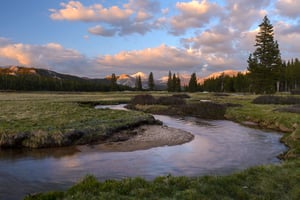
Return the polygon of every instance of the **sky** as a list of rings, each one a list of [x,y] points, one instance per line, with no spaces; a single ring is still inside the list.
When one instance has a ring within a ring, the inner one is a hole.
[[[255,36],[258,31],[258,26],[262,21],[263,17],[267,15],[274,27],[275,38],[278,42],[282,57],[285,61],[300,56],[300,0],[294,0],[159,0],[38,0],[1,0],[0,13],[0,66],[18,65],[20,66],[50,69],[58,72],[93,78],[102,78],[113,73],[118,75],[123,73],[133,74],[139,71],[146,73],[153,72],[155,78],[167,75],[170,69],[173,73],[186,74],[196,73],[198,77],[204,77],[211,73],[230,69],[242,71],[247,70],[247,58],[255,49]]]

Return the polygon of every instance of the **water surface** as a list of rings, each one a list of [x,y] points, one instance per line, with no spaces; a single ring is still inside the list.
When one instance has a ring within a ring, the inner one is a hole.
[[[286,150],[285,146],[279,142],[281,134],[273,132],[268,132],[256,129],[247,128],[231,121],[221,120],[206,121],[193,118],[176,118],[165,116],[155,115],[156,118],[163,121],[164,125],[181,129],[190,132],[195,135],[195,139],[188,143],[182,145],[161,147],[144,150],[129,152],[110,152],[88,151],[81,152],[74,147],[51,149],[22,151],[18,150],[0,150],[0,199],[21,199],[25,194],[53,190],[63,190],[68,188],[87,174],[91,174],[95,176],[100,180],[140,176],[150,180],[158,176],[171,174],[177,176],[226,175],[253,166],[281,162],[276,156]]]

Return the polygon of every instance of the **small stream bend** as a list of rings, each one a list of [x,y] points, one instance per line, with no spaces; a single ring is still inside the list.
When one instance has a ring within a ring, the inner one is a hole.
[[[66,189],[86,175],[91,174],[101,180],[140,176],[150,180],[156,177],[171,174],[175,176],[223,175],[235,172],[253,166],[281,162],[276,156],[285,151],[286,147],[279,142],[281,134],[274,132],[268,132],[261,130],[248,128],[233,122],[224,120],[214,120],[210,121],[202,120],[190,117],[182,118],[177,118],[159,115],[155,115],[155,118],[161,121],[167,126],[181,129],[190,132],[195,135],[194,140],[188,143],[182,145],[153,148],[152,149],[129,152],[79,152],[76,147],[60,148],[50,150],[41,150],[19,151],[21,150],[0,151],[0,199],[19,199],[30,193],[41,192],[53,190],[61,190]],[[124,109],[119,106],[113,106],[109,108]]]

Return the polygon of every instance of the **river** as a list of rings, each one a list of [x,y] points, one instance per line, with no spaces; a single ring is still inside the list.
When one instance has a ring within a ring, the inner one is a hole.
[[[190,117],[182,118],[177,118],[159,115],[155,115],[155,118],[160,120],[167,126],[181,129],[190,132],[195,135],[194,140],[186,144],[174,146],[168,146],[130,152],[110,152],[88,151],[81,152],[75,147],[35,150],[0,150],[0,199],[21,199],[25,194],[55,190],[63,190],[68,188],[87,174],[92,174],[100,180],[140,176],[150,180],[158,176],[171,174],[175,176],[226,175],[253,166],[274,163],[280,163],[276,156],[285,151],[286,147],[278,141],[282,135],[278,133],[249,128],[230,121],[222,120],[202,120]],[[117,109],[121,109],[118,105]]]

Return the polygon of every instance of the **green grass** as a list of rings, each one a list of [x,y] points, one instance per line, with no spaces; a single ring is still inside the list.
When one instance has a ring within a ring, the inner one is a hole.
[[[131,126],[140,122],[153,120],[150,115],[134,111],[120,111],[105,109],[94,109],[93,107],[85,106],[75,103],[78,101],[111,102],[125,101],[131,98],[130,95],[117,95],[115,92],[109,95],[101,93],[97,94],[64,94],[56,93],[52,94],[42,93],[26,93],[22,94],[10,93],[0,93],[0,144],[5,146],[13,137],[19,137],[23,134],[31,135],[22,142],[21,146],[34,148],[41,147],[66,145],[64,135],[76,132],[84,132],[84,136],[79,143],[87,143],[99,137],[108,135],[113,131],[123,127]]]
[[[147,199],[235,199],[284,199],[289,200],[298,199],[300,195],[300,161],[290,161],[278,166],[264,166],[251,168],[239,173],[227,176],[209,176],[189,178],[187,177],[171,177],[173,176],[158,177],[152,181],[147,181],[141,178],[129,178],[118,181],[116,180],[108,180],[103,182],[99,182],[92,176],[88,176],[65,192],[51,192],[34,196],[28,196],[26,200],[59,199]]]

